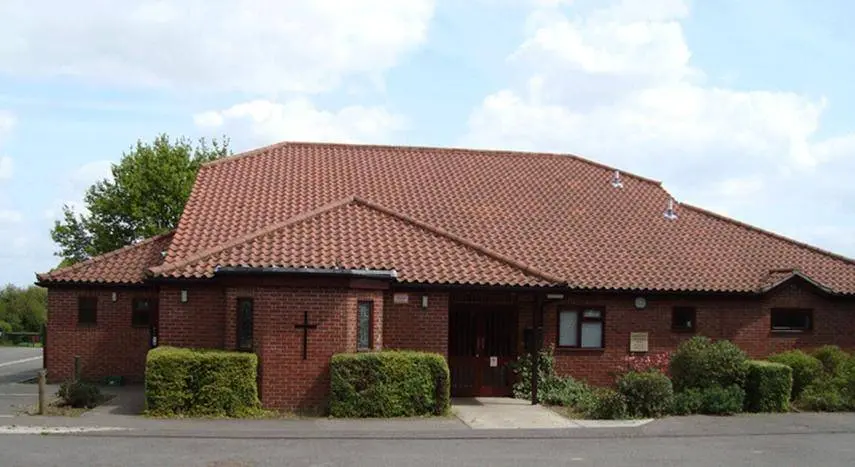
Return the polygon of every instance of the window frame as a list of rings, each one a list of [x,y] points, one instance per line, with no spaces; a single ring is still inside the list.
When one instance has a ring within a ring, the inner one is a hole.
[[[90,327],[97,326],[98,304],[98,297],[93,295],[89,295],[85,296],[78,296],[77,326],[84,327]],[[91,312],[91,321],[82,319],[84,311]],[[83,310],[84,302],[91,302],[92,306],[90,311],[90,309]]]
[[[570,350],[583,350],[594,351],[606,349],[605,329],[606,310],[604,306],[598,305],[592,306],[583,306],[559,307],[556,312],[556,348]],[[576,327],[576,345],[561,345],[561,315],[565,312],[576,312],[578,316]],[[582,330],[584,322],[597,322],[601,323],[600,342],[600,347],[582,347]],[[583,315],[585,311],[600,311],[600,318],[587,318]]]
[[[697,308],[692,306],[673,306],[671,312],[671,328],[672,332],[691,333],[696,332],[697,328]],[[676,313],[681,311],[687,311],[691,313],[691,326],[687,327],[676,326],[675,319]]]
[[[795,334],[812,332],[814,328],[814,310],[810,308],[786,307],[777,307],[770,309],[770,315],[769,313],[770,323],[770,329],[771,333],[780,334]],[[773,319],[776,312],[793,313],[795,312],[807,314],[808,323],[808,327],[792,328],[778,328],[774,327]]]
[[[131,326],[137,328],[148,328],[152,325],[151,319],[152,315],[153,299],[146,297],[138,297],[132,299],[131,322]],[[145,313],[147,317],[146,322],[143,324],[135,322],[135,316],[137,316],[137,305],[141,302],[148,302],[148,308]]]
[[[356,328],[356,348],[358,352],[364,352],[373,350],[374,332],[374,300],[359,300],[357,303]],[[360,346],[360,309],[362,305],[368,305],[368,346]]]
[[[236,297],[235,320],[235,338],[236,336],[235,348],[239,351],[250,352],[254,351],[254,301],[252,297]],[[243,346],[242,333],[244,321],[242,311],[242,304],[248,302],[250,305],[251,323],[249,341],[249,346]]]

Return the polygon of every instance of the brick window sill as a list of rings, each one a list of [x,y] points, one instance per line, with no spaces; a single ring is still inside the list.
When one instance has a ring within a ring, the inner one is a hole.
[[[813,330],[770,330],[770,334],[774,336],[788,336],[799,335],[810,334]]]

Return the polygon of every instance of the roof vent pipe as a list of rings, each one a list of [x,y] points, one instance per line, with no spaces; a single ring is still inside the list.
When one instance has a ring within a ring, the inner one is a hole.
[[[623,184],[621,179],[621,175],[619,171],[615,170],[611,181],[611,185],[615,188],[623,188]]]
[[[663,214],[666,219],[671,220],[675,220],[679,217],[678,216],[674,208],[674,202],[673,198],[671,198],[668,203],[668,207],[666,209]]]

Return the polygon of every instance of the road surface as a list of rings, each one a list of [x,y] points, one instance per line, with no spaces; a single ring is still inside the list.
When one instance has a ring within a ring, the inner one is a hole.
[[[36,378],[38,370],[42,368],[42,349],[26,347],[0,347],[0,418],[8,418],[24,408],[37,402],[37,385],[22,382]]]

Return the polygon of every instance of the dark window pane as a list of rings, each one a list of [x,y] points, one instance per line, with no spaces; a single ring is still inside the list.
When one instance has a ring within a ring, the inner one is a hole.
[[[253,303],[252,299],[244,298],[238,299],[237,334],[237,344],[239,349],[244,350],[251,350],[253,347]]]
[[[132,318],[132,326],[149,326],[150,322],[151,302],[147,299],[136,299],[133,301]]]
[[[78,324],[97,324],[97,297],[79,297],[78,302]]]
[[[696,312],[694,308],[688,307],[675,307],[672,311],[672,329],[686,331],[694,330],[696,325]]]
[[[785,331],[801,331],[810,330],[812,326],[812,314],[811,310],[799,309],[773,309],[771,313],[771,326],[772,330]]]
[[[359,302],[358,306],[357,327],[357,350],[369,350],[371,347],[372,303],[370,302]]]

